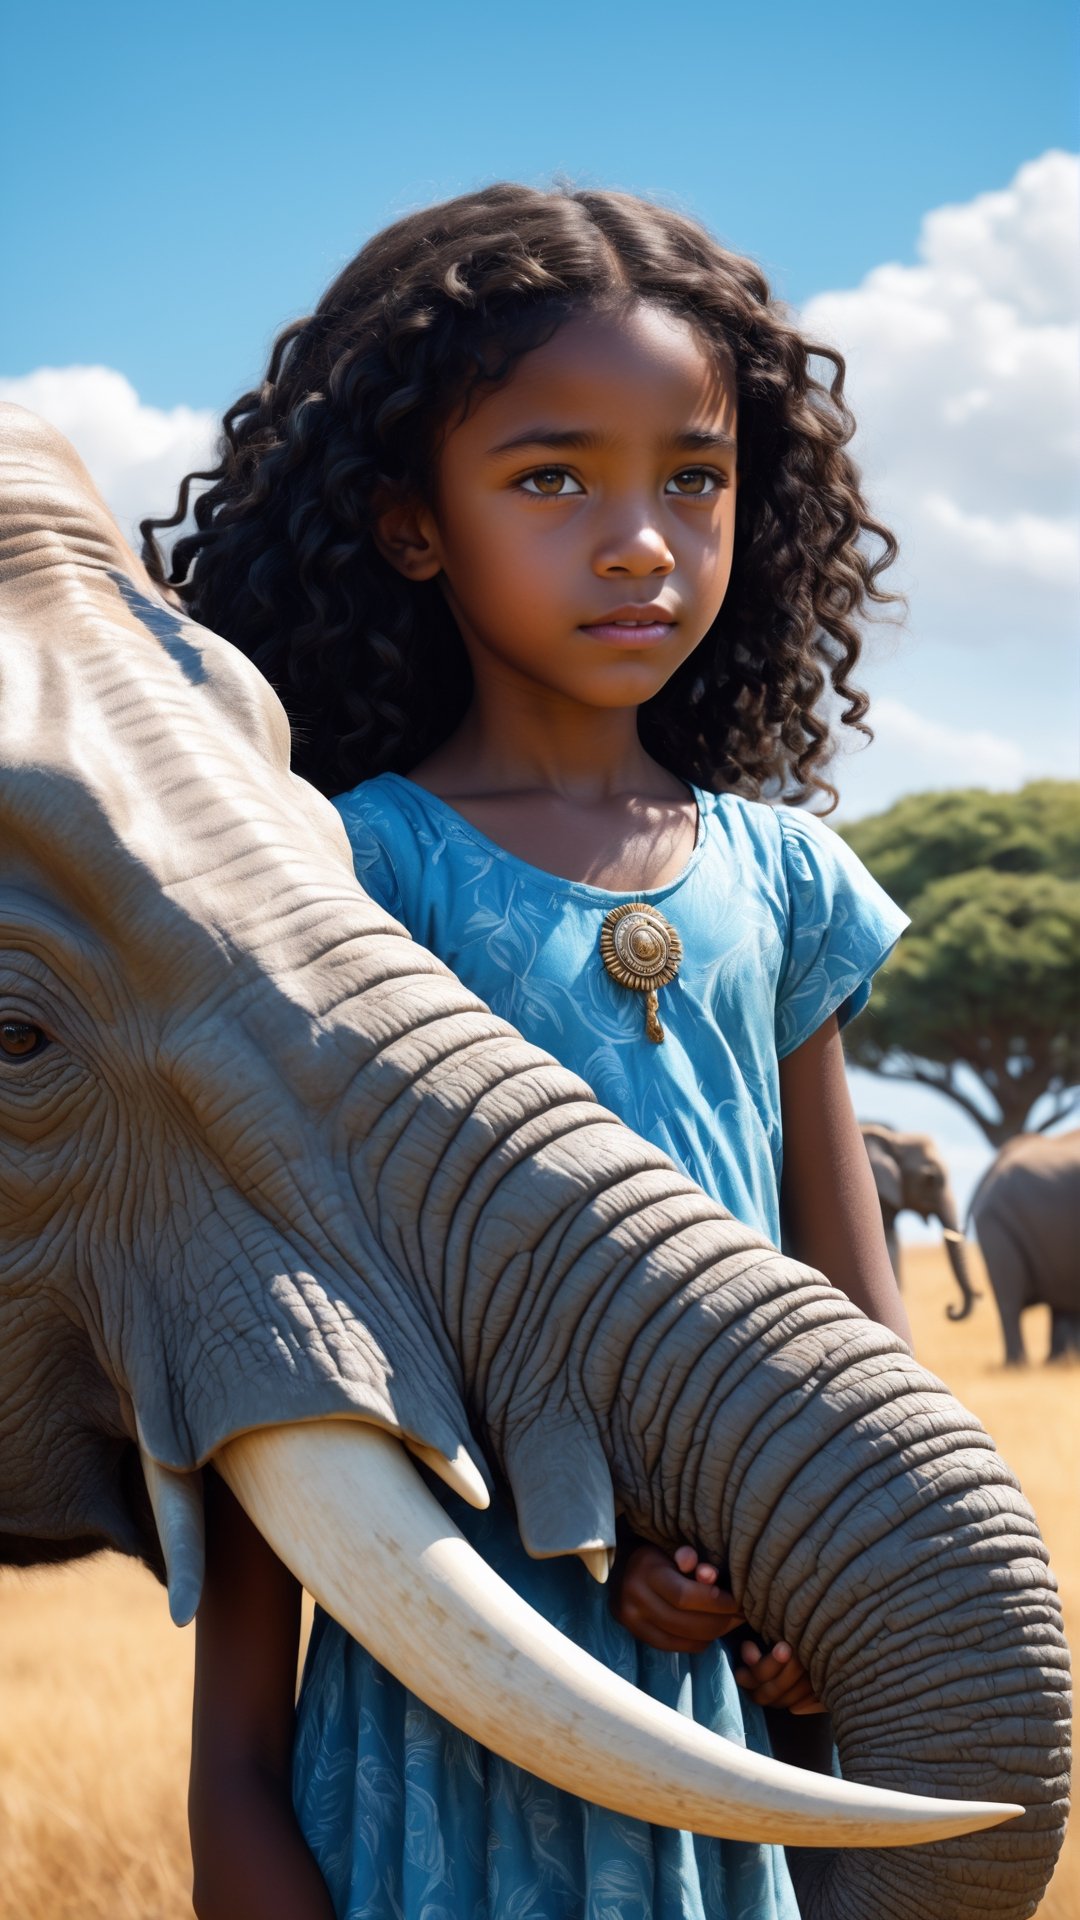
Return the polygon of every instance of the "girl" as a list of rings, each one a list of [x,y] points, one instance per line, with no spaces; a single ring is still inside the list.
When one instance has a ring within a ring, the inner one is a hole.
[[[501,1014],[589,1081],[601,1099],[747,1223],[790,1246],[906,1339],[868,1167],[846,1090],[838,1026],[861,1006],[903,919],[836,837],[809,816],[767,805],[825,794],[831,713],[860,730],[867,702],[849,678],[859,653],[858,622],[896,548],[868,513],[845,447],[851,433],[839,357],[800,338],[753,265],[724,251],[687,218],[613,192],[550,194],[501,185],[407,218],[375,238],[274,350],[265,381],[225,416],[223,458],[195,507],[196,533],[177,541],[170,584],[196,616],[240,645],[276,684],[292,715],[298,771],[338,799],[362,884]],[[317,1616],[294,1727],[296,1587],[217,1482],[210,1484],[207,1594],[199,1615],[191,1816],[199,1916],[370,1920],[585,1920],[790,1920],[797,1912],[782,1852],[649,1829],[573,1800],[483,1752],[416,1701],[326,1617]],[[602,1659],[720,1731],[766,1750],[762,1707],[817,1708],[791,1650],[722,1643],[739,1618],[714,1569],[625,1540],[611,1606],[574,1563],[527,1560],[507,1500],[478,1516],[437,1488],[461,1528],[518,1591]],[[654,993],[645,1006],[619,966],[618,907],[638,909]]]

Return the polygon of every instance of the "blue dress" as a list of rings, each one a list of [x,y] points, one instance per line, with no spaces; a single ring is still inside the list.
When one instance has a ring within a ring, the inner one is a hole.
[[[619,893],[554,877],[497,847],[450,806],[401,776],[386,774],[338,798],[361,885],[502,1017],[590,1083],[600,1100],[740,1218],[778,1242],[781,1141],[778,1063],[835,1012],[843,1023],[867,1002],[872,977],[907,922],[841,839],[811,816],[695,789],[699,818],[696,846],[681,876],[647,893]],[[338,1920],[797,1920],[798,1912],[782,1849],[699,1837],[651,1826],[586,1804],[495,1757],[429,1710],[324,1614],[317,1612],[299,1699],[293,1794],[301,1827],[329,1886]],[[522,1549],[508,1500],[480,1515],[431,1482],[456,1524],[500,1574],[554,1624],[620,1674],[728,1738],[768,1752],[763,1716],[733,1681],[738,1634],[695,1656],[664,1654],[638,1641],[611,1618],[604,1593],[574,1559],[532,1561]],[[659,993],[664,1044],[645,1039],[643,999],[610,979],[598,954],[601,924],[611,907],[636,898],[656,904],[680,932],[684,954],[679,976]]]

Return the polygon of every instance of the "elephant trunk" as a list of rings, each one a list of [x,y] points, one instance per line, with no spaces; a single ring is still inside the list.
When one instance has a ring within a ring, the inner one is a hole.
[[[961,1304],[951,1303],[946,1310],[949,1320],[959,1321],[968,1317],[979,1294],[971,1281],[968,1264],[968,1246],[959,1225],[951,1190],[946,1190],[937,1209],[937,1214],[942,1226],[946,1249],[953,1275],[961,1291]]]
[[[1056,1593],[1034,1518],[984,1431],[892,1336],[843,1307],[825,1284],[792,1291],[790,1273],[766,1256],[730,1283],[732,1317],[689,1375],[656,1371],[657,1342],[626,1403],[632,1428],[624,1437],[645,1471],[638,1490],[623,1490],[631,1522],[661,1538],[684,1537],[726,1554],[730,1583],[753,1629],[790,1642],[831,1712],[844,1776],[907,1791],[1018,1800],[1028,1808],[1023,1818],[995,1832],[887,1854],[861,1851],[793,1856],[804,1920],[960,1919],[976,1912],[1022,1920],[1034,1911],[1061,1843],[1067,1782],[1068,1663]],[[664,1468],[663,1432],[668,1421],[688,1421],[702,1440],[681,1480]],[[648,1503],[649,1475],[657,1474],[661,1503]]]
[[[411,1689],[483,1744],[556,1785],[632,1817],[733,1838],[837,1846],[894,1846],[944,1837],[1010,1818],[1022,1810],[1016,1803],[987,1805],[887,1793],[783,1766],[712,1734],[654,1700],[579,1649],[505,1585],[465,1541],[417,1475],[397,1440],[357,1422],[316,1422],[239,1436],[214,1462],[265,1537],[313,1595]]]
[[[830,1282],[778,1254],[639,1148],[635,1165],[598,1124],[589,1141],[598,1178],[586,1197],[579,1183],[585,1109],[559,1108],[560,1138],[529,1158],[532,1125],[508,1127],[508,1088],[502,1085],[495,1145],[465,1198],[457,1188],[452,1231],[438,1242],[441,1323],[482,1329],[460,1348],[465,1395],[510,1484],[525,1545],[536,1555],[592,1549],[613,1539],[612,1496],[636,1531],[670,1547],[686,1539],[721,1565],[752,1630],[791,1643],[832,1715],[847,1777],[903,1790],[1023,1803],[1026,1815],[991,1834],[882,1855],[870,1850],[814,1860],[805,1874],[804,1911],[813,1920],[970,1920],[973,1912],[1027,1920],[1047,1882],[1063,1836],[1069,1664],[1055,1587],[1034,1517],[986,1433],[894,1335],[865,1318]],[[419,1249],[447,1194],[433,1181],[416,1221]]]

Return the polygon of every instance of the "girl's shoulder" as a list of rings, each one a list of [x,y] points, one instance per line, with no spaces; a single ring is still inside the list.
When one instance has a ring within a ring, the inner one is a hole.
[[[333,796],[333,803],[350,832],[371,830],[377,825],[379,832],[392,838],[408,831],[408,800],[414,784],[393,774],[382,774],[360,782],[354,788]]]
[[[805,809],[781,806],[728,791],[714,792],[695,789],[698,805],[714,831],[756,857],[765,883],[774,877],[782,881],[786,891],[819,888],[831,893],[838,884],[872,894],[882,894],[872,876],[838,831]]]
[[[392,774],[383,774],[362,782],[350,790],[334,796],[333,803],[341,818],[351,846],[356,876],[368,894],[397,918],[403,918],[403,885],[418,857],[418,839],[422,826],[419,804],[419,790],[410,782]]]
[[[836,835],[812,816],[733,792],[694,789],[702,819],[703,835],[715,854],[737,863],[744,885],[786,898],[790,890],[793,868],[798,870],[808,861],[828,867],[834,858]]]
[[[775,1040],[779,1059],[796,1049],[834,1012],[842,1026],[866,1005],[873,979],[907,925],[909,919],[883,889],[840,834],[819,817],[799,808],[785,808],[726,795],[717,797],[716,819],[748,839],[750,861],[757,866],[757,888],[770,907],[784,949],[775,988]]]
[[[905,913],[891,900],[840,834],[820,818],[802,809],[779,807],[731,794],[704,795],[698,800],[722,859],[706,876],[719,882],[737,880],[742,909],[772,924],[777,942],[774,986],[775,1048],[780,1059],[796,1049],[834,1013],[842,1026],[866,1005],[873,978],[908,923]]]
[[[340,809],[345,809],[362,814],[377,814],[389,818],[402,815],[408,808],[409,802],[422,796],[423,791],[413,780],[394,772],[384,772],[363,780],[351,789],[334,796],[333,804]]]
[[[454,808],[406,776],[387,771],[333,798],[351,844],[355,874],[366,892],[415,934],[425,911],[433,908],[437,894],[445,902],[477,865],[489,869],[494,848]],[[485,851],[478,860],[477,847]]]

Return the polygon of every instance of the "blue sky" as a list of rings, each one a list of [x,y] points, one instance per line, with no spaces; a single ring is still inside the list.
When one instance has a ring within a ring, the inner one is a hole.
[[[925,210],[1005,185],[1020,164],[1052,146],[1076,146],[1077,35],[1066,0],[913,0],[886,10],[855,0],[746,5],[725,0],[632,0],[374,7],[366,1],[187,0],[181,8],[45,0],[8,9],[3,40],[8,72],[0,164],[6,184],[2,226],[9,295],[0,314],[0,371],[13,376],[40,365],[97,362],[122,370],[149,404],[223,407],[255,375],[275,327],[306,307],[365,236],[397,212],[498,176],[541,182],[555,174],[674,197],[731,244],[760,258],[790,300],[854,282],[881,260],[911,261]]]
[[[8,293],[0,308],[0,394],[41,411],[71,436],[121,523],[171,507],[180,473],[205,463],[221,411],[260,375],[272,335],[309,305],[370,233],[402,212],[498,177],[611,185],[671,199],[765,266],[777,290],[848,354],[859,458],[874,502],[899,533],[910,614],[904,633],[874,639],[857,676],[872,694],[873,748],[838,767],[842,819],[877,810],[905,791],[962,784],[1009,788],[1040,774],[1076,778],[1078,767],[1077,375],[1080,16],[1067,0],[913,0],[888,10],[859,1],[671,0],[375,6],[338,0],[190,0],[178,9],[27,0],[5,20],[6,94],[0,136],[0,234]],[[855,1076],[860,1111],[937,1133],[963,1198],[988,1156],[984,1138],[938,1095]]]

